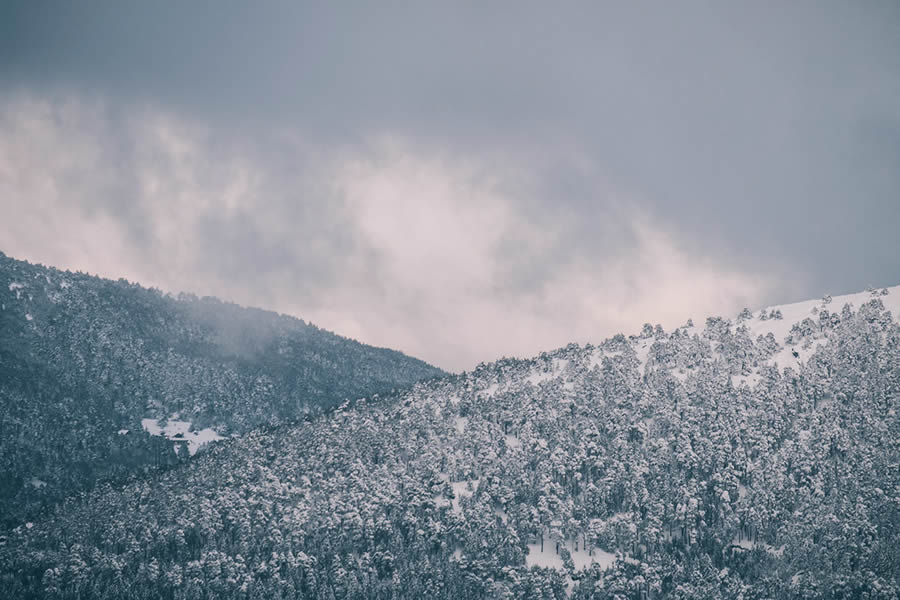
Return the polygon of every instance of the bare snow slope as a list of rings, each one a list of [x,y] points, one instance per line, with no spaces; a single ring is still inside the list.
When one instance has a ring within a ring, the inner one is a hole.
[[[867,302],[875,298],[880,299],[887,310],[891,311],[893,317],[896,321],[900,312],[900,286],[890,287],[833,297],[826,295],[821,299],[805,301],[762,309],[753,313],[750,319],[744,321],[754,338],[758,335],[772,333],[779,343],[785,344],[792,327],[807,318],[818,320],[819,313],[824,310],[840,314],[843,307],[849,304],[854,312]],[[813,353],[816,345],[825,341],[821,338],[818,343],[806,348],[796,346],[792,347],[786,346],[771,362],[782,368],[796,363],[798,359],[791,353],[795,351],[800,355],[799,360],[803,361]],[[764,312],[780,314],[781,318],[768,318],[762,321],[760,317]]]
[[[900,313],[900,285],[837,296],[826,295],[822,298],[762,308],[754,311],[747,309],[727,322],[731,334],[745,327],[747,336],[755,341],[770,334],[779,347],[763,364],[779,368],[796,367],[808,360],[819,346],[828,342],[827,332],[803,327],[803,322],[809,318],[813,324],[818,322],[823,311],[840,315],[844,306],[848,304],[854,313],[864,304],[875,299],[880,300],[896,322]],[[500,393],[521,391],[529,387],[561,383],[563,392],[572,391],[578,366],[587,358],[587,368],[602,366],[604,359],[617,360],[626,355],[636,360],[641,374],[663,367],[654,360],[652,350],[657,337],[652,329],[638,335],[613,337],[595,346],[580,347],[573,345],[540,355],[531,361],[526,371],[515,370],[480,390],[480,394],[487,397]],[[708,336],[707,323],[690,321],[678,329],[686,335]],[[746,373],[733,375],[734,385],[746,384],[752,386],[758,381],[758,367],[753,367]],[[675,377],[683,381],[696,369],[688,367],[669,369]],[[707,360],[722,358],[714,343],[713,352]],[[804,335],[791,335],[799,329]],[[573,361],[573,352],[579,357]]]

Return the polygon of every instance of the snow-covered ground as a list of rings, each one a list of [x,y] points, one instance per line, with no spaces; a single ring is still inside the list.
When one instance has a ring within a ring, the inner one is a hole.
[[[644,339],[639,341],[636,345],[635,350],[637,358],[640,364],[639,371],[644,371],[648,360],[650,350],[653,340]]]
[[[197,431],[192,431],[192,422],[179,420],[177,415],[173,415],[165,420],[165,426],[160,426],[160,420],[151,418],[142,419],[141,424],[143,429],[152,435],[163,436],[171,440],[187,440],[189,454],[194,455],[200,447],[210,442],[225,439],[211,428],[207,428]]]
[[[895,286],[851,294],[823,298],[782,305],[772,306],[751,312],[749,318],[734,318],[732,329],[745,326],[751,339],[755,340],[760,336],[771,334],[782,349],[768,360],[766,364],[780,368],[796,367],[810,358],[819,346],[827,343],[827,337],[820,335],[810,339],[808,344],[788,342],[792,327],[808,318],[818,323],[821,310],[839,314],[847,303],[855,311],[872,299],[880,299],[895,320],[900,320],[900,286]],[[643,371],[647,368],[648,356],[653,340],[642,338],[632,338],[631,342]],[[732,376],[732,385],[753,387],[760,381],[758,370],[754,369],[750,374]],[[592,358],[592,365],[600,365],[605,356],[611,357],[617,354],[598,348]],[[686,382],[691,370],[672,369],[673,377]],[[691,333],[701,334],[704,328],[701,324],[684,327]],[[779,314],[779,318],[769,316]],[[718,355],[714,349],[713,356]]]
[[[781,556],[784,551],[784,546],[777,548],[761,542],[754,542],[747,538],[740,539],[736,537],[732,541],[732,546],[739,547],[748,550],[752,550],[758,547],[762,548],[767,552],[776,556]]]
[[[456,431],[460,434],[464,434],[465,430],[468,423],[468,417],[457,416],[454,420],[454,424]]]
[[[152,435],[158,436],[163,435],[163,431],[159,424],[158,419],[149,418],[145,418],[147,419],[142,419],[141,424],[143,429]]]
[[[565,543],[561,543],[559,547],[565,547],[570,553],[575,570],[582,570],[596,563],[604,570],[614,564],[617,558],[614,554],[595,548],[589,551],[580,546],[576,551],[575,540],[569,539]],[[529,567],[536,566],[552,568],[560,570],[564,569],[562,557],[556,551],[556,542],[545,539],[543,552],[540,543],[528,544],[528,553],[526,557],[526,563]]]
[[[752,313],[752,318],[743,322],[751,333],[753,339],[760,335],[765,336],[771,332],[776,340],[785,347],[768,362],[782,368],[806,361],[814,352],[817,345],[824,343],[825,339],[819,339],[808,348],[786,345],[785,342],[794,324],[802,322],[806,317],[818,322],[818,312],[823,309],[840,314],[844,304],[850,304],[854,311],[872,299],[879,298],[890,312],[895,320],[900,316],[900,286],[887,288],[887,295],[881,295],[881,289],[874,292],[867,291],[839,296],[833,296],[827,304],[824,299],[811,300],[766,308]],[[759,317],[764,310],[767,314],[780,311],[782,319],[769,318],[763,321]],[[800,357],[792,356],[795,350]]]
[[[479,483],[479,479],[468,481],[449,482],[455,496],[452,501],[441,495],[435,496],[434,500],[437,506],[451,506],[455,513],[460,514],[462,510],[460,504],[460,499],[464,497],[471,497]]]

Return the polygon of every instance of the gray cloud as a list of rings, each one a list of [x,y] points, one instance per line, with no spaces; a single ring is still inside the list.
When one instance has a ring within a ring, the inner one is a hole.
[[[758,303],[776,279],[690,254],[663,224],[634,209],[598,181],[593,189],[606,210],[595,209],[590,217],[546,203],[539,184],[546,179],[509,157],[441,152],[401,138],[372,138],[362,148],[311,153],[303,140],[273,136],[273,145],[245,142],[154,110],[134,110],[127,122],[118,122],[98,103],[69,98],[53,101],[21,95],[5,98],[0,130],[0,195],[7,218],[0,223],[4,249],[16,256],[114,277],[122,276],[171,291],[187,290],[287,312],[367,342],[399,348],[455,370],[503,355],[528,355],[573,341],[595,341],[621,330],[635,330],[648,318],[673,326],[694,315]]]
[[[452,368],[499,353],[532,353],[581,335],[603,335],[650,320],[729,310],[744,302],[774,303],[900,281],[900,244],[894,230],[900,221],[900,14],[895,3],[852,5],[826,2],[733,6],[700,3],[573,6],[550,11],[538,4],[494,5],[311,7],[292,3],[155,4],[91,3],[90,7],[13,2],[0,7],[0,80],[6,82],[0,113],[0,243],[10,254],[132,278],[173,290],[189,289],[292,312],[347,334],[401,348]],[[458,321],[472,314],[472,330]]]

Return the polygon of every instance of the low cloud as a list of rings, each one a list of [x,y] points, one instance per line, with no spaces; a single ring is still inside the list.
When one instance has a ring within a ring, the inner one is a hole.
[[[302,138],[271,132],[246,139],[233,132],[214,130],[147,106],[118,113],[107,104],[78,97],[47,99],[23,94],[4,97],[0,115],[0,249],[14,257],[131,280],[170,291],[190,291],[289,313],[364,342],[397,348],[454,371],[503,356],[528,356],[574,341],[595,342],[618,332],[635,332],[646,320],[672,328],[685,320],[760,305],[780,279],[776,276],[705,257],[663,222],[605,184],[592,186],[591,211],[575,214],[546,196],[545,177],[529,153],[460,156],[397,136],[380,136],[354,146],[310,147]]]

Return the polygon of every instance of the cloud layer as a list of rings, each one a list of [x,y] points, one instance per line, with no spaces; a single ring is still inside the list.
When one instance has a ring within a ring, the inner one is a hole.
[[[731,311],[743,304],[770,304],[900,282],[900,36],[900,6],[896,2],[676,3],[591,3],[551,6],[540,2],[371,5],[217,2],[215,12],[197,3],[96,1],[88,6],[11,1],[0,6],[0,249],[17,256],[136,280],[170,290],[191,290],[289,312],[372,343],[395,346],[453,369],[502,354],[529,354],[573,340],[591,340],[650,321]]]
[[[505,355],[527,356],[574,341],[596,341],[618,332],[635,332],[646,320],[674,327],[687,319],[761,304],[776,286],[784,291],[783,273],[764,267],[751,269],[698,254],[691,243],[587,170],[584,159],[573,153],[549,167],[594,178],[589,214],[546,197],[547,166],[530,152],[459,154],[397,136],[375,136],[355,146],[320,148],[295,135],[274,130],[250,139],[147,106],[122,111],[104,100],[68,95],[54,98],[19,93],[4,98],[0,115],[0,194],[5,218],[0,221],[1,249],[14,256],[112,277],[121,276],[169,291],[191,291],[290,313],[363,342],[394,347],[454,371]]]

